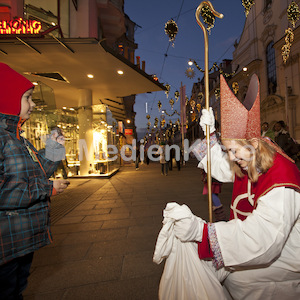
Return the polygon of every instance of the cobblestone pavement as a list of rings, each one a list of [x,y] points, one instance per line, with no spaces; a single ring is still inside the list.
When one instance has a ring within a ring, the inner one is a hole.
[[[63,194],[53,197],[51,206],[52,230],[54,242],[50,245],[39,250],[35,253],[28,286],[24,294],[24,300],[40,299],[45,300],[75,299],[128,300],[153,300],[158,299],[158,287],[164,264],[158,265],[154,264],[152,260],[156,239],[162,224],[162,213],[166,203],[175,201],[180,204],[186,203],[195,214],[207,220],[208,216],[207,196],[202,195],[203,186],[200,171],[196,166],[196,161],[190,161],[178,171],[175,167],[167,176],[160,175],[160,164],[152,162],[148,165],[142,164],[138,171],[132,166],[122,167],[118,173],[109,179],[70,179],[71,183],[69,187]],[[232,184],[225,184],[222,188],[221,199],[225,206],[229,206],[232,188]]]

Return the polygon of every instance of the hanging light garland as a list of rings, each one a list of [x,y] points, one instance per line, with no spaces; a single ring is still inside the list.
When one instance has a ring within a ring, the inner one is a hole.
[[[173,107],[175,102],[173,98],[172,97],[169,101],[170,106],[171,104],[171,108],[173,111]]]
[[[194,59],[194,63],[197,68],[200,72],[205,73],[205,70],[204,70],[200,67],[199,66],[195,60]],[[217,63],[215,61],[213,65],[209,70],[209,73],[214,69],[218,67]]]
[[[148,120],[152,117],[148,114],[147,113],[146,117]]]
[[[158,101],[158,105],[157,103],[159,111],[160,112],[162,105],[161,101]]]
[[[193,111],[194,109],[196,105],[196,104],[195,100],[190,100],[190,103],[189,103],[192,109]]]
[[[176,110],[171,114],[167,114],[169,113],[165,111],[165,114],[170,117],[171,117],[175,114],[179,115],[181,114],[176,111],[178,110]]]
[[[174,138],[176,130],[175,126],[173,126],[172,129],[172,138]]]
[[[216,62],[214,62],[212,67],[209,70],[209,74],[212,70],[216,70],[215,69],[220,72],[219,73],[226,77],[228,77],[232,76],[236,73],[235,71],[230,73],[225,73]],[[204,70],[200,67],[199,66],[195,60],[194,59],[194,63],[197,68],[200,72],[205,73],[205,70]]]
[[[234,92],[234,94],[237,94],[239,90],[239,84],[237,82],[233,82],[232,84],[232,88]]]
[[[287,11],[287,18],[292,25],[294,29],[295,27],[296,22],[299,20],[300,15],[299,6],[294,1],[288,6]]]
[[[164,27],[165,32],[168,36],[169,38],[169,42],[172,42],[172,47],[174,47],[174,43],[176,36],[178,32],[178,27],[176,23],[173,19],[172,19],[165,23],[165,29]]]
[[[245,16],[247,17],[251,9],[251,8],[255,3],[255,1],[253,0],[242,0],[242,5],[244,6],[245,10]]]
[[[215,94],[216,99],[219,99],[220,97],[220,88],[216,88],[214,92]]]
[[[286,63],[289,57],[290,53],[290,49],[294,40],[294,36],[293,29],[289,27],[289,28],[285,30],[285,43],[282,47],[281,50],[282,52],[283,62]],[[295,25],[298,20],[300,15],[299,7],[294,1],[288,6],[287,11],[287,17],[288,21],[292,24],[293,28],[295,28]]]
[[[197,96],[197,99],[200,101],[202,101],[204,96],[205,95],[201,92],[199,92]]]
[[[286,63],[289,57],[290,51],[291,45],[292,47],[292,43],[294,40],[294,34],[292,29],[290,28],[289,28],[285,30],[285,35],[286,33],[285,39],[285,43],[282,47],[281,49],[282,51],[282,55],[284,63]]]
[[[203,5],[202,9],[201,10],[201,15],[203,19],[203,20],[207,25],[207,29],[210,34],[211,27],[212,29],[214,26],[215,21],[215,17],[210,8],[208,5]]]
[[[169,84],[165,84],[166,91],[165,92],[165,93],[167,97],[168,98],[171,86]]]
[[[180,94],[178,90],[176,90],[174,94],[174,96],[176,100],[176,103],[178,101]]]

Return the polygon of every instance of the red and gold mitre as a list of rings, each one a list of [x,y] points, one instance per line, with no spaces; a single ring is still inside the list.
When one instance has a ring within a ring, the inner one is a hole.
[[[246,139],[259,138],[261,137],[260,114],[260,104],[259,81],[257,75],[253,74],[251,78],[245,100],[241,103],[236,97],[229,87],[226,81],[222,75],[220,75],[220,88],[221,122],[221,139]]]

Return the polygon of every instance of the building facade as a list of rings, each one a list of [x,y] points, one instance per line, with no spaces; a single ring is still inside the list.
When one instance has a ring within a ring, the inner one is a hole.
[[[300,21],[296,22],[295,29],[288,20],[287,15],[287,10],[292,1],[272,0],[262,0],[260,1],[255,1],[246,19],[242,33],[239,40],[235,42],[235,49],[233,53],[233,59],[231,62],[231,70],[227,68],[227,73],[234,71],[232,76],[225,77],[229,85],[232,89],[238,99],[242,102],[245,98],[251,76],[255,73],[259,77],[260,83],[261,115],[261,122],[268,122],[271,129],[276,121],[283,120],[288,126],[288,130],[293,138],[300,141],[300,121],[296,119],[300,112],[300,59],[299,55],[300,51]],[[219,82],[219,74],[215,78],[212,73],[210,76],[210,106],[212,106],[216,115],[217,121],[220,117]],[[291,28],[293,33],[293,40],[287,60],[283,61],[283,48],[286,43],[286,29]],[[295,3],[300,7],[300,0],[295,1]],[[204,90],[203,81],[200,89]]]
[[[67,138],[66,146],[68,163],[72,166],[72,173],[83,176],[90,175],[108,174],[116,170],[119,160],[110,160],[110,153],[108,145],[120,146],[119,135],[124,136],[125,132],[118,132],[119,128],[125,129],[127,124],[133,124],[132,136],[135,132],[133,107],[136,94],[164,90],[162,85],[145,72],[145,63],[133,56],[137,46],[134,41],[134,27],[136,26],[124,12],[124,0],[88,0],[84,1],[70,0],[5,0],[0,3],[0,61],[6,63],[17,71],[23,74],[36,85],[33,98],[37,106],[37,110],[25,127],[25,133],[38,149],[43,146],[42,136],[48,133],[53,126],[60,126],[64,131]]]
[[[229,85],[238,84],[238,89],[237,96],[242,102],[246,94],[250,79],[252,74],[256,73],[259,77],[260,83],[261,113],[261,122],[269,122],[271,129],[275,122],[282,120],[286,122],[290,133],[293,138],[300,140],[300,123],[296,116],[300,114],[300,101],[299,96],[300,90],[300,59],[299,55],[300,51],[300,27],[297,21],[295,29],[289,22],[287,16],[287,9],[291,1],[271,0],[265,0],[263,1],[256,1],[256,4],[252,7],[246,20],[242,34],[233,54],[233,68],[240,66],[237,72],[229,81]],[[294,40],[290,48],[289,56],[286,62],[283,61],[282,49],[285,43],[286,29],[292,28],[294,36]],[[299,7],[300,1],[295,1]]]

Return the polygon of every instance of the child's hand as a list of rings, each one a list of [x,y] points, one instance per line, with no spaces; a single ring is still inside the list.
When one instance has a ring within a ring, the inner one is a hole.
[[[68,180],[60,179],[56,180],[53,181],[53,186],[55,189],[57,193],[58,194],[62,193],[68,186],[71,183]]]

